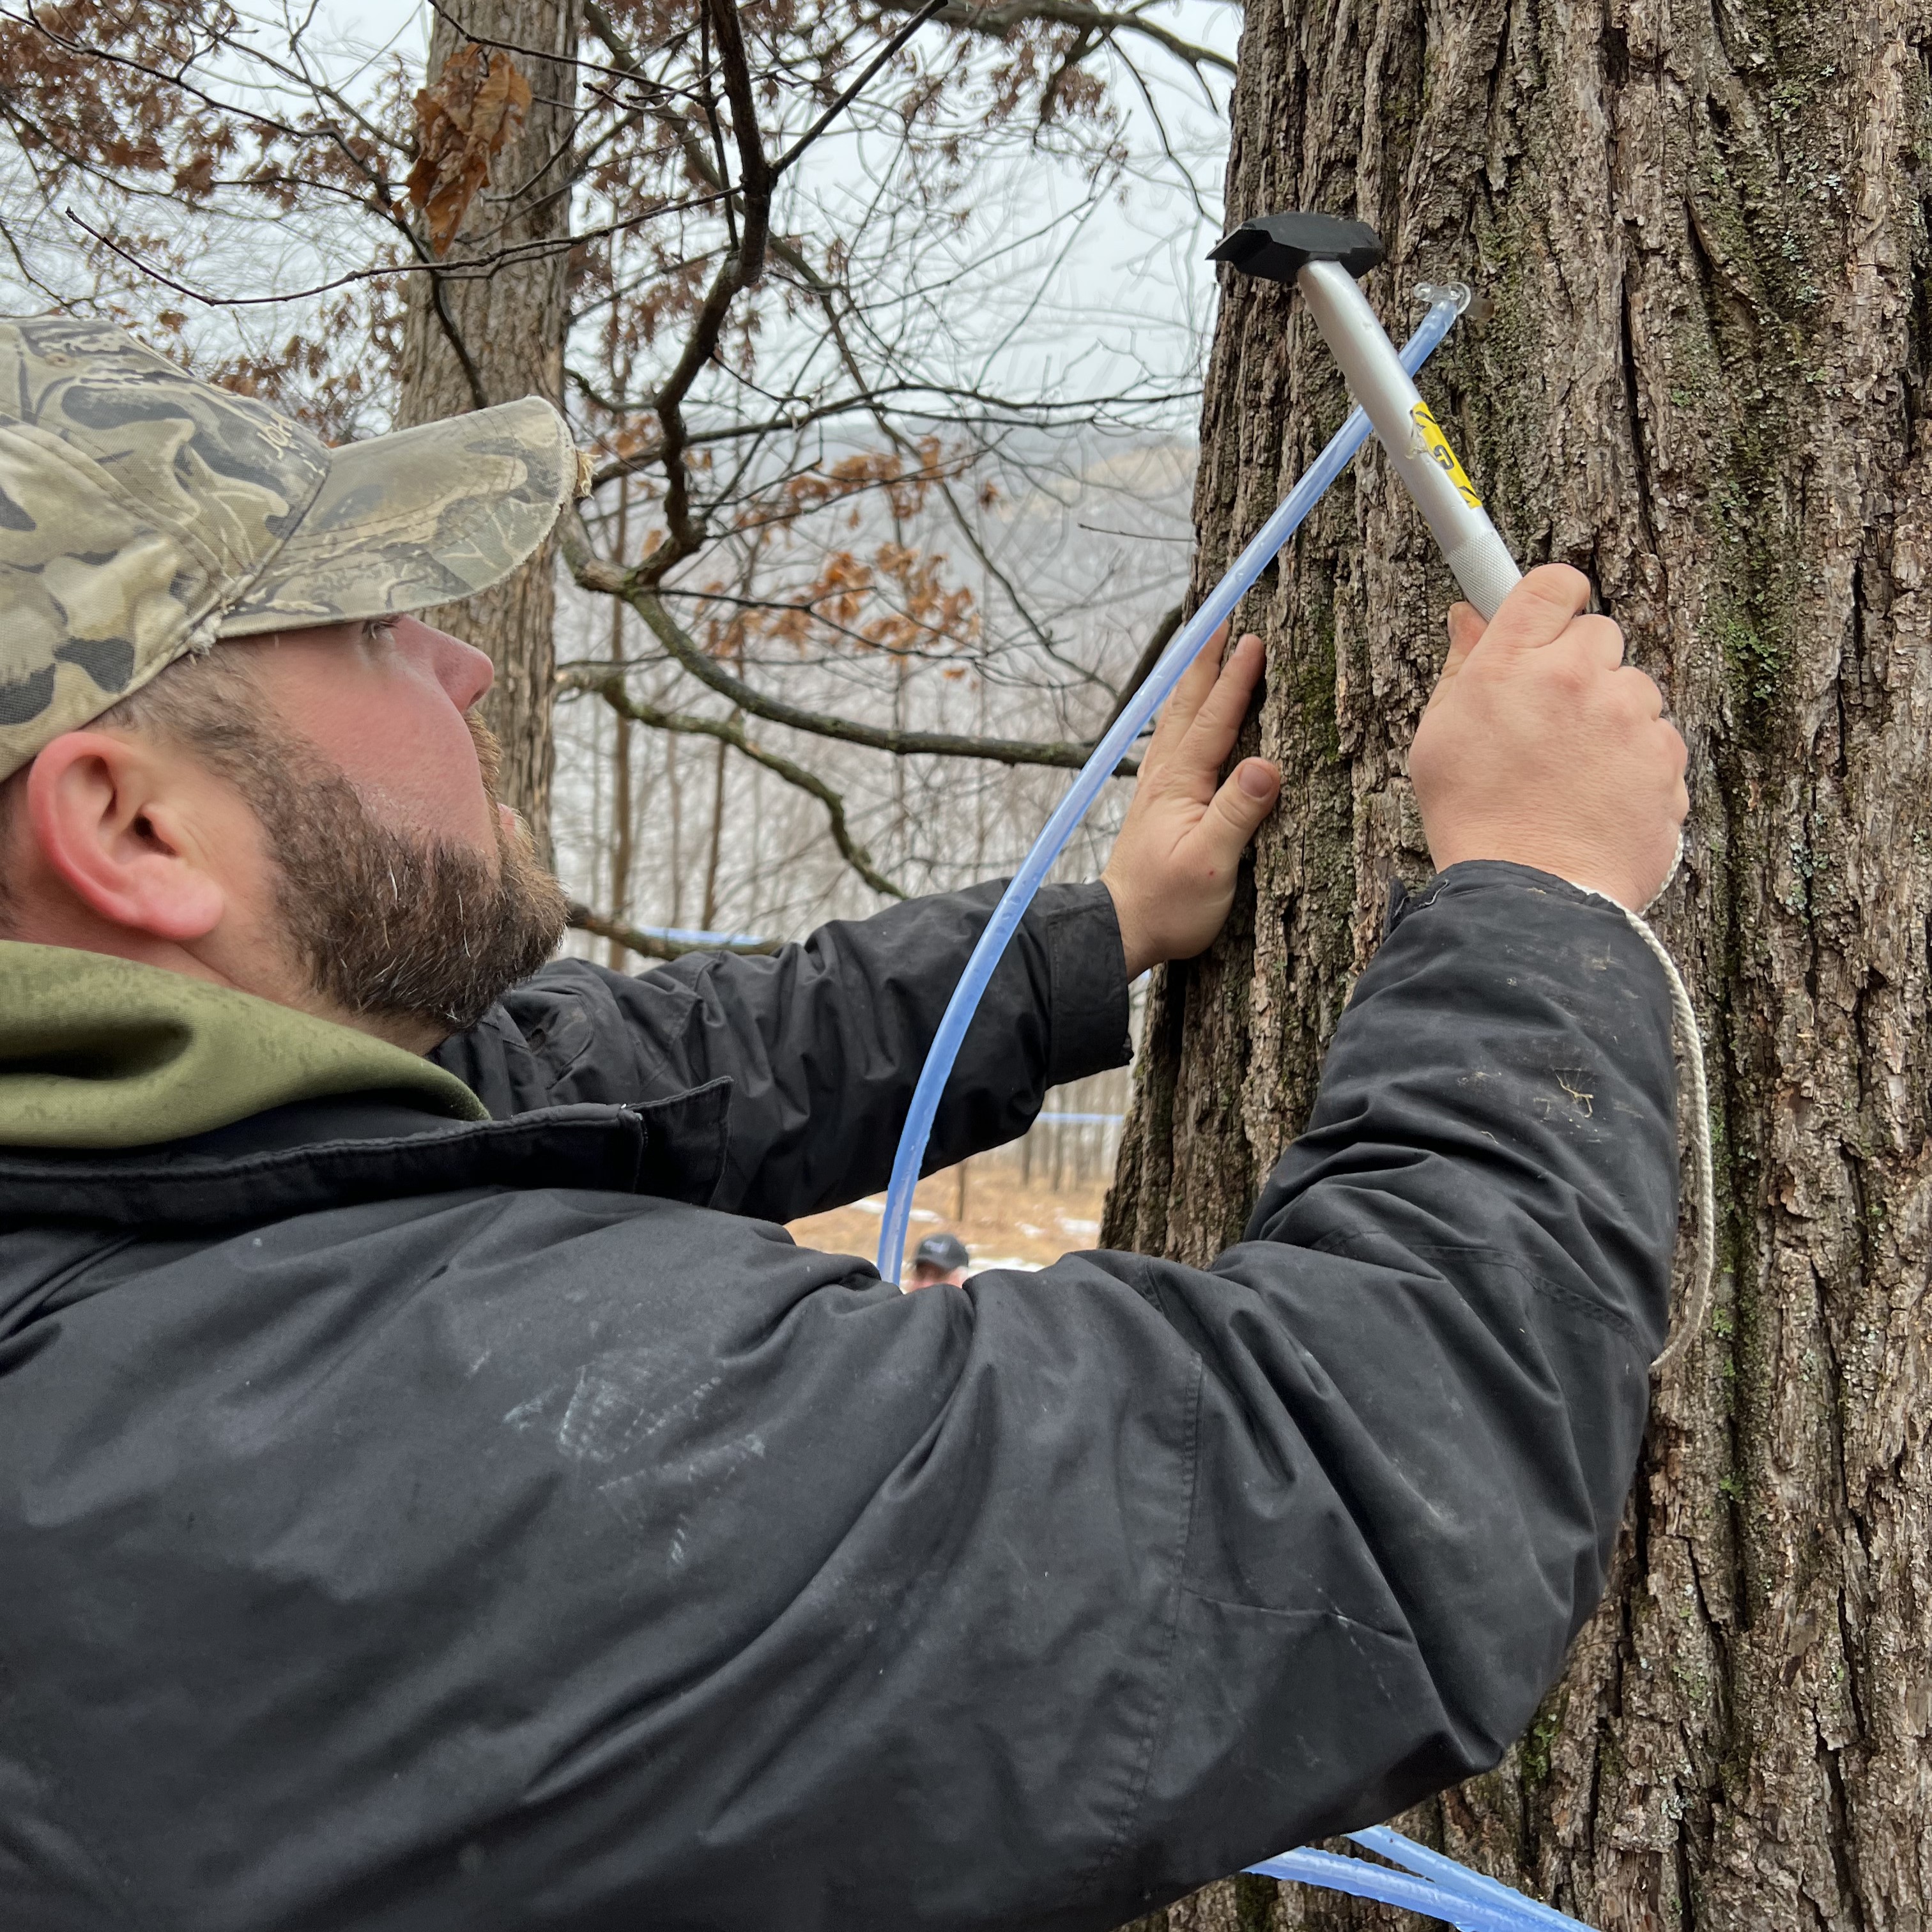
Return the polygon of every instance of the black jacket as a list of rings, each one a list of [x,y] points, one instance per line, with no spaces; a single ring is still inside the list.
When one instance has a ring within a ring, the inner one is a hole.
[[[855,1258],[799,1250],[776,1222],[880,1186],[924,1045],[988,906],[986,891],[912,904],[769,959],[712,960],[629,980],[579,963],[553,966],[441,1054],[499,1118],[453,1124],[379,1097],[304,1102],[172,1148],[0,1156],[0,1922],[13,1932],[756,1929],[1105,1928],[1245,1862],[1394,1810],[1495,1760],[1528,1719],[1600,1588],[1663,1339],[1676,1178],[1667,1006],[1658,968],[1615,910],[1540,874],[1482,864],[1447,874],[1399,918],[1340,1023],[1310,1130],[1282,1158],[1242,1241],[1207,1269],[1105,1252],[902,1297]],[[950,1090],[935,1161],[1010,1137],[1054,1082],[1118,1060],[1126,1018],[1120,946],[1103,892],[1050,892],[1018,938]]]

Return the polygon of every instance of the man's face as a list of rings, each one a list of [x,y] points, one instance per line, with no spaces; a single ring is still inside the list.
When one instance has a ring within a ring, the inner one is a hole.
[[[242,786],[262,827],[281,938],[316,993],[351,1018],[375,1023],[403,1043],[423,1048],[474,1024],[494,999],[547,958],[563,930],[566,902],[559,884],[536,863],[526,828],[492,796],[497,748],[470,710],[490,683],[490,664],[481,652],[412,619],[391,626],[346,625],[291,633],[254,646],[247,666],[262,700],[260,738]]]
[[[385,623],[356,622],[281,633],[271,638],[219,647],[248,652],[249,670],[272,705],[282,730],[305,740],[348,781],[378,821],[395,832],[494,855],[498,847],[500,808],[491,797],[467,716],[490,686],[494,670],[485,653],[411,616]]]

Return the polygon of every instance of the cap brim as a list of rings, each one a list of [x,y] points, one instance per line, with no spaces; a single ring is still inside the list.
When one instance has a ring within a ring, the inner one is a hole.
[[[535,396],[339,448],[330,453],[329,474],[302,520],[218,626],[218,636],[230,638],[404,613],[463,598],[499,583],[536,552],[575,490],[578,460],[568,428],[557,410]]]

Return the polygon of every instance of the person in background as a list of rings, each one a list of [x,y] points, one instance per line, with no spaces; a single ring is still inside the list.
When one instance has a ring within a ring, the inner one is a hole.
[[[964,1285],[970,1260],[967,1246],[956,1234],[941,1231],[926,1236],[919,1244],[912,1258],[910,1290],[940,1284]]]

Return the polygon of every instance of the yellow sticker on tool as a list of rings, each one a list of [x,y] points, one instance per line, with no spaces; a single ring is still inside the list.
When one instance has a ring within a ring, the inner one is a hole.
[[[1426,405],[1419,402],[1411,410],[1412,423],[1419,446],[1417,453],[1424,455],[1444,470],[1468,505],[1480,508],[1482,502],[1444,434]]]

